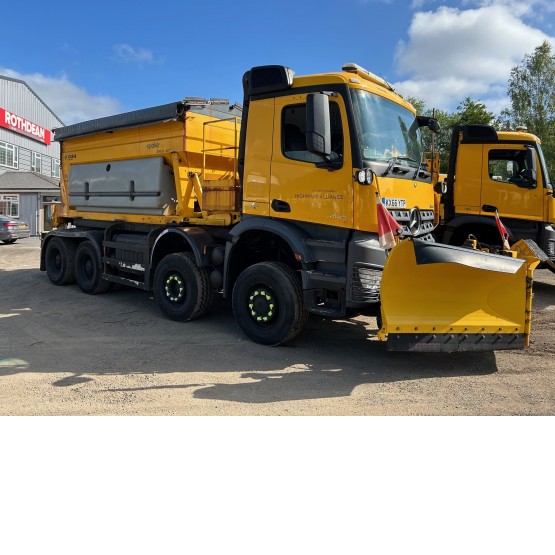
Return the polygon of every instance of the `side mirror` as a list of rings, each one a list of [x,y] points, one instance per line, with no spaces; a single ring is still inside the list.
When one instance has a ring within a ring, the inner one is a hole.
[[[428,123],[428,127],[432,132],[436,133],[440,133],[441,131],[441,126],[439,122],[439,121],[434,118],[430,118],[430,120]]]
[[[309,152],[319,155],[327,159],[331,153],[331,129],[330,118],[329,99],[326,94],[316,93],[311,93],[307,95],[306,128],[307,128],[306,139],[306,145]]]
[[[443,195],[447,193],[447,183],[444,181],[439,181],[441,182],[437,182],[434,186],[434,191],[435,193]]]
[[[526,169],[521,172],[518,180],[515,180],[515,184],[519,187],[524,188],[530,188],[528,189],[536,188],[537,184],[537,177],[536,170],[532,169]]]
[[[441,126],[438,120],[432,117],[422,116],[417,116],[416,119],[419,127],[428,127],[429,130],[434,133],[438,133],[441,132]]]

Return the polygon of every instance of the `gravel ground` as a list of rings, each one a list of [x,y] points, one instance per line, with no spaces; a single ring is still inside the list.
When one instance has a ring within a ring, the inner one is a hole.
[[[238,331],[227,302],[220,299],[203,319],[185,325],[162,318],[149,292],[120,288],[99,296],[86,296],[76,286],[54,287],[39,269],[40,240],[32,237],[10,245],[0,244],[0,415],[555,415],[555,275],[546,270],[536,271],[532,343],[528,350],[491,353],[426,354],[388,353],[376,338],[376,319],[361,317],[336,322],[312,316],[304,332],[290,346],[271,348],[252,343]]]

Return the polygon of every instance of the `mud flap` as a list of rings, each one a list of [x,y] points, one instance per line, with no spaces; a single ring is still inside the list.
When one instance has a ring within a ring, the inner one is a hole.
[[[486,351],[523,348],[529,343],[533,270],[539,261],[527,244],[522,247],[525,252],[516,251],[521,258],[487,253],[471,249],[428,242],[417,239],[406,239],[392,249],[386,261],[381,284],[382,326],[378,334],[379,339],[386,341],[388,350],[453,352],[458,351]]]

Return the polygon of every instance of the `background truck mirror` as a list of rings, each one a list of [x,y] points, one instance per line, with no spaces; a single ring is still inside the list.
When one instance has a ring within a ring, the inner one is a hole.
[[[444,181],[438,181],[434,186],[434,191],[438,194],[444,195],[447,191],[447,183]]]
[[[536,170],[531,168],[521,171],[518,177],[514,182],[518,187],[525,188],[536,188],[537,184],[537,177]]]

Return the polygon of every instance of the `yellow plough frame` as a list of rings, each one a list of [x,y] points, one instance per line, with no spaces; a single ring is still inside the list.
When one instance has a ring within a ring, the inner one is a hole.
[[[540,263],[541,251],[532,241],[519,241],[505,254],[495,254],[465,247],[457,247],[415,239],[404,239],[392,249],[385,263],[381,287],[381,304],[382,326],[378,334],[379,339],[387,342],[387,349],[394,351],[429,351],[444,352],[467,351],[486,351],[523,348],[529,346],[532,302],[532,278],[535,267]]]

